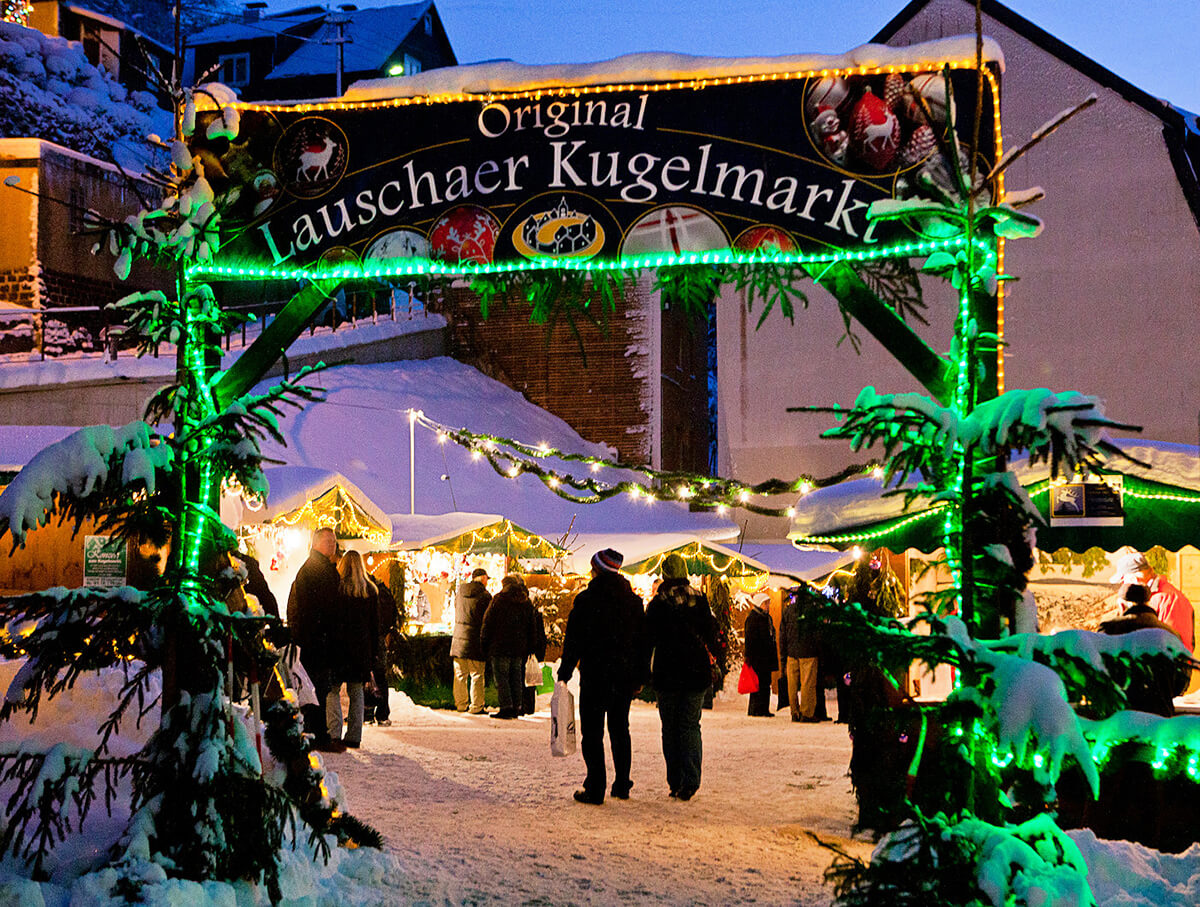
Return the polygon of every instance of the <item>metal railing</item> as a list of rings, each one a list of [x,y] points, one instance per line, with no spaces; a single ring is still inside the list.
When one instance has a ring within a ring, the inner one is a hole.
[[[123,354],[131,355],[138,343],[119,319],[120,312],[98,306],[71,306],[33,309],[0,307],[0,361],[14,362],[72,358],[98,358],[111,362]],[[392,289],[389,294],[373,290],[345,290],[321,310],[308,326],[310,336],[320,331],[355,330],[365,323],[375,324],[382,320],[396,321],[424,317],[428,311],[423,301],[415,297],[411,287]],[[256,319],[226,333],[221,342],[226,351],[250,344],[287,303],[281,300],[225,308],[255,315]],[[156,357],[169,351],[155,348],[151,354]]]

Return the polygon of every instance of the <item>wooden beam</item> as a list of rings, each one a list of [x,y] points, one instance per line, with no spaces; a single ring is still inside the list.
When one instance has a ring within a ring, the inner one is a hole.
[[[813,265],[809,271],[815,282],[831,293],[846,312],[852,316],[889,352],[943,405],[949,405],[953,392],[953,382],[949,377],[952,365],[936,352],[856,275],[850,266],[844,263],[836,263],[827,267]]]
[[[339,278],[311,282],[297,292],[272,321],[220,379],[214,389],[214,397],[218,408],[223,409],[258,383],[297,337],[302,333],[318,310],[336,291],[342,282]]]

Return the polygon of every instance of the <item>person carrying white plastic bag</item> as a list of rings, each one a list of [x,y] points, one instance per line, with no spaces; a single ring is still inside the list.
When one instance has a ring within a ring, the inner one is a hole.
[[[576,752],[576,731],[574,697],[565,682],[557,681],[551,699],[551,752],[553,756],[567,756]]]

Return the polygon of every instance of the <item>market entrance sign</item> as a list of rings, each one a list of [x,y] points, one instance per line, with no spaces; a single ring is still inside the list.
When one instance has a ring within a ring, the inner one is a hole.
[[[875,200],[902,196],[922,181],[943,182],[947,176],[937,148],[949,108],[973,111],[976,74],[957,61],[949,72],[954,100],[948,106],[940,59],[896,66],[768,73],[634,84],[555,86],[523,91],[292,105],[240,104],[239,140],[203,139],[206,173],[216,192],[237,188],[238,202],[224,215],[226,238],[211,273],[258,277],[335,271],[346,276],[489,271],[536,267],[633,267],[775,255],[792,256],[850,249],[870,250],[919,238],[894,223],[868,223],[866,209]],[[996,85],[988,69],[981,157],[992,157]],[[216,114],[200,115],[199,137]]]

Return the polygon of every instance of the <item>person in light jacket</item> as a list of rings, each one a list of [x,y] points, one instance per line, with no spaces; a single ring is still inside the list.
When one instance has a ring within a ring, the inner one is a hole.
[[[488,577],[486,570],[480,568],[473,571],[470,581],[461,585],[457,591],[455,606],[455,621],[451,646],[453,666],[453,694],[457,711],[484,714],[485,665],[481,636],[483,618],[492,599],[486,588]]]

